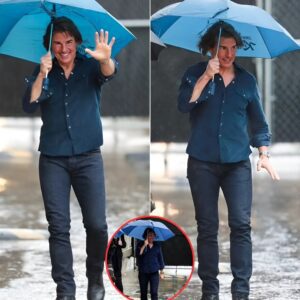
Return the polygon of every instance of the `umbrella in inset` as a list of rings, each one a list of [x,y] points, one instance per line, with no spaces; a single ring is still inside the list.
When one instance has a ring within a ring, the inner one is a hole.
[[[53,17],[59,17],[64,16],[70,18],[78,28],[82,35],[83,43],[78,50],[83,54],[85,48],[93,49],[95,45],[95,31],[99,32],[102,29],[109,32],[109,37],[115,37],[116,40],[113,47],[112,52],[113,58],[124,47],[135,38],[133,34],[126,29],[122,24],[94,0],[85,0],[83,1],[71,0],[0,0],[0,54],[3,54],[38,63],[40,62],[40,58],[47,52],[43,45],[43,36],[47,26]]]
[[[122,236],[123,234],[124,236],[124,231],[123,233],[122,229],[118,231],[114,236],[114,238],[118,238]]]
[[[291,51],[300,50],[300,46],[284,27],[281,26],[269,13],[258,7],[250,5],[241,5],[228,0],[186,0],[171,7],[167,7],[154,14],[151,19],[151,29],[165,44],[175,46],[196,52],[199,52],[197,44],[201,36],[205,33],[208,28],[216,22],[222,20],[230,24],[241,34],[244,44],[243,48],[238,49],[237,56],[244,57],[249,57],[272,58]]]
[[[143,233],[144,235],[145,230],[149,228],[153,229],[156,235],[155,239],[153,240],[158,241],[163,241],[167,240],[171,238],[176,235],[163,223],[157,221],[147,220],[138,220],[129,223],[121,229],[124,233],[125,234],[129,236],[140,240],[144,240]]]
[[[160,53],[166,46],[151,30],[150,36],[151,46],[151,60],[158,60],[158,57]]]

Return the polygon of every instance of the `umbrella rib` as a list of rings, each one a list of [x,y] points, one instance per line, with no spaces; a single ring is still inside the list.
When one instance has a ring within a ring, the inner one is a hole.
[[[84,19],[86,19],[85,16],[76,11],[73,11],[73,13],[83,18]],[[97,27],[94,23],[89,20],[88,21],[96,30],[97,32]],[[103,12],[98,12],[101,13]]]
[[[229,7],[228,7],[224,9],[219,11],[212,16],[211,19],[215,18],[216,17],[226,11],[229,10]]]
[[[271,59],[272,57],[272,56],[268,47],[268,44],[267,44],[265,39],[263,35],[261,34],[260,27],[258,26],[256,27],[262,39],[263,40],[267,50],[270,57]]]
[[[49,10],[46,6],[45,4],[45,0],[43,0],[42,2],[41,0],[41,4],[42,10],[43,8],[45,12],[52,18],[56,17],[55,16],[56,10],[56,6],[53,2],[53,10]]]

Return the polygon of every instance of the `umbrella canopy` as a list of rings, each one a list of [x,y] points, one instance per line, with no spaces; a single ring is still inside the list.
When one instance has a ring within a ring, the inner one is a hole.
[[[213,23],[222,20],[232,25],[241,35],[245,46],[237,51],[237,56],[244,57],[249,57],[272,58],[291,51],[300,50],[300,46],[287,30],[280,25],[272,16],[262,9],[255,6],[238,4],[228,0],[185,0],[185,1],[168,6],[154,14],[151,19],[151,29],[164,43],[196,52],[199,52],[197,45],[200,38]]]
[[[150,35],[151,47],[151,60],[157,60],[160,52],[167,46],[151,31]]]
[[[122,236],[123,234],[124,236],[124,232],[121,230],[119,230],[114,236],[114,238],[118,238]]]
[[[142,240],[146,239],[143,236],[143,235],[146,229],[149,228],[153,229],[156,235],[155,239],[153,240],[158,241],[163,241],[167,240],[175,235],[167,226],[162,223],[157,221],[147,220],[138,220],[129,223],[121,229],[124,233],[125,234],[129,236],[138,239]]]
[[[85,48],[93,49],[95,45],[95,31],[105,30],[109,31],[110,38],[114,36],[116,40],[112,50],[112,56],[115,56],[124,47],[136,37],[129,31],[108,12],[94,0],[77,1],[73,0],[0,0],[0,54],[8,55],[30,61],[39,63],[40,59],[46,52],[42,42],[45,31],[47,26],[50,22],[52,17],[66,16],[72,20],[78,28],[82,34],[83,42],[79,49],[82,53]]]

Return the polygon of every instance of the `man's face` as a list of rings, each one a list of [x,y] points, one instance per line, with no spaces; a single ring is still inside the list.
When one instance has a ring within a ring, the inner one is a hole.
[[[153,242],[155,238],[155,234],[152,232],[148,232],[147,236],[148,242],[153,243]]]
[[[226,38],[222,37],[220,40],[218,55],[219,60],[221,69],[222,68],[230,68],[235,60],[237,48],[236,42],[234,38]],[[216,50],[216,46],[213,50],[213,57],[215,56]]]
[[[61,66],[67,66],[73,63],[76,56],[77,43],[76,42],[74,37],[72,36],[67,32],[57,32],[53,34],[52,43],[52,51],[54,55],[58,61]]]

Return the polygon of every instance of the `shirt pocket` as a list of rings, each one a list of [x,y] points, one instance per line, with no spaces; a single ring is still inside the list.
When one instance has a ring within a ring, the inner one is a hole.
[[[89,77],[86,73],[81,73],[76,76],[70,87],[71,89],[69,92],[76,96],[81,95],[82,95],[82,91],[86,90],[91,88],[92,85],[91,84]]]
[[[248,105],[251,101],[251,94],[249,90],[243,87],[239,87],[237,85],[234,89],[234,97],[231,98],[235,101],[234,102],[235,106],[238,108],[239,112],[243,112],[244,113]]]

